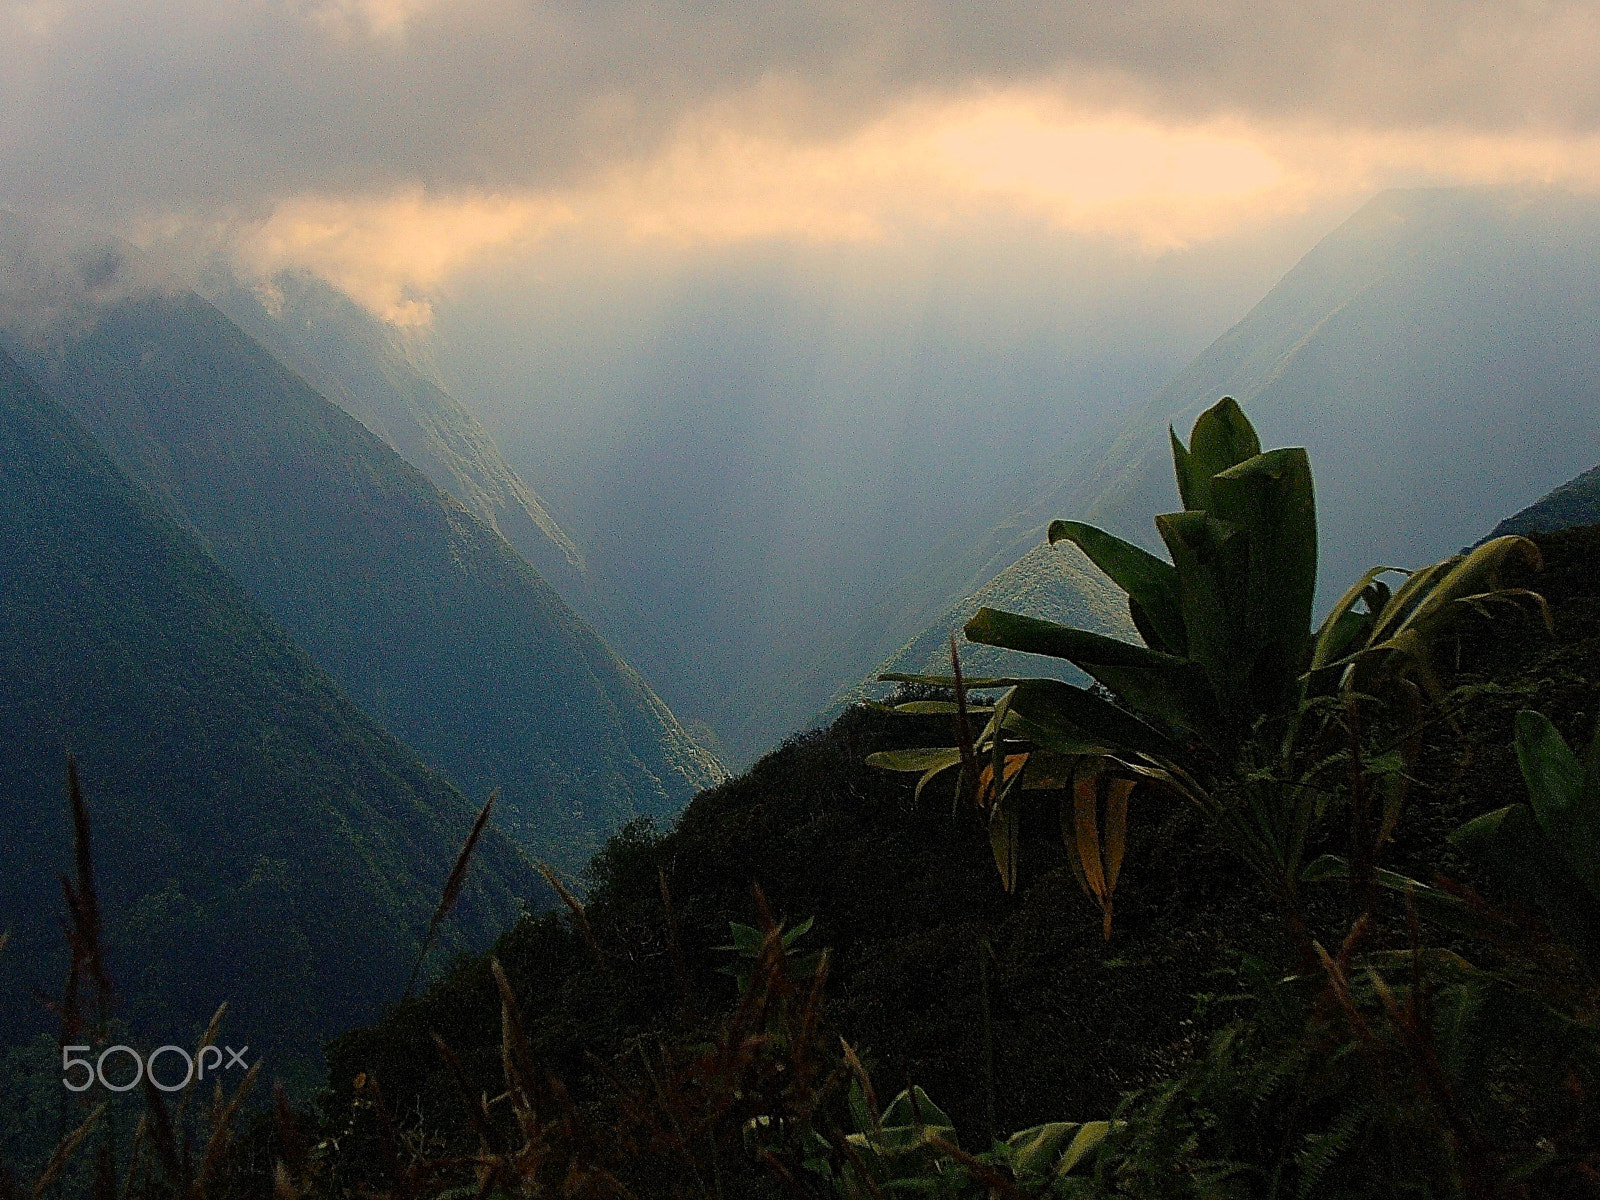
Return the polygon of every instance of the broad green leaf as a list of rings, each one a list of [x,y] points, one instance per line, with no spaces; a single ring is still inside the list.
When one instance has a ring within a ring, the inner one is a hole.
[[[782,934],[781,938],[783,946],[787,948],[810,930],[814,923],[814,917],[809,917],[789,931]]]
[[[1375,645],[1385,640],[1402,627],[1419,605],[1460,560],[1462,556],[1453,556],[1410,573],[1406,581],[1390,598],[1379,614],[1368,643]]]
[[[900,772],[917,773],[943,769],[961,763],[961,752],[957,747],[943,748],[922,748],[875,752],[866,758],[867,765],[881,769]]]
[[[1497,590],[1502,569],[1512,560],[1520,559],[1535,570],[1542,566],[1542,558],[1536,546],[1526,538],[1509,534],[1486,542],[1464,556],[1455,556],[1416,573],[1395,595],[1373,634],[1374,643],[1381,643],[1392,639],[1407,629],[1416,629],[1425,641],[1441,623],[1453,618],[1457,601],[1484,596]]]
[[[953,689],[955,685],[954,675],[934,675],[888,672],[877,676],[880,682],[896,682],[922,684],[929,686]],[[1009,687],[1024,681],[1020,678],[992,677],[969,678],[963,675],[963,686],[968,690],[988,690],[1005,687]]]
[[[1150,647],[1182,657],[1187,651],[1187,637],[1179,604],[1177,574],[1173,566],[1141,548],[1094,527],[1080,522],[1057,520],[1050,525],[1048,535],[1050,544],[1067,541],[1075,545],[1140,607],[1157,636],[1158,642]]]
[[[1190,453],[1178,436],[1174,428],[1169,425],[1169,438],[1178,490],[1185,509],[1203,510],[1202,495],[1192,483],[1193,475]]]
[[[1133,752],[1159,756],[1174,753],[1177,748],[1169,739],[1132,715],[1086,690],[1053,679],[1037,679],[1017,686],[1010,698],[1010,710],[1034,726],[1048,729],[1060,735],[1063,740],[1077,739],[1081,742],[1101,747],[1107,752]]]
[[[1591,970],[1600,974],[1600,901],[1581,879],[1571,871],[1564,855],[1552,844],[1530,806],[1518,803],[1469,821],[1449,835],[1449,840],[1485,869],[1497,889],[1523,903],[1535,906],[1556,935],[1585,959]]]
[[[923,700],[907,702],[893,706],[892,712],[908,715],[956,715],[961,709],[954,701]],[[993,711],[992,707],[967,705],[966,711],[970,715],[987,715]]]
[[[1088,662],[1104,666],[1153,667],[1182,666],[1184,659],[1101,635],[1041,619],[983,607],[965,625],[965,635],[971,641],[1003,648],[1067,659],[1081,666]]]
[[[1386,573],[1405,573],[1401,568],[1378,566],[1368,570],[1340,597],[1316,631],[1310,670],[1319,670],[1336,662],[1350,649],[1352,635],[1368,622],[1368,618],[1354,611],[1371,585]],[[1372,620],[1377,620],[1377,614],[1373,614]]]
[[[1179,598],[1188,639],[1188,656],[1202,667],[1213,688],[1217,702],[1223,713],[1245,718],[1250,713],[1248,636],[1244,626],[1249,582],[1249,543],[1240,526],[1197,512],[1158,515],[1154,520],[1176,566],[1179,582]]]
[[[1521,710],[1515,720],[1517,754],[1534,813],[1551,845],[1559,852],[1574,875],[1600,900],[1600,797],[1585,794],[1585,768],[1546,716],[1533,710]]]
[[[1125,703],[1140,713],[1187,731],[1220,753],[1230,753],[1234,745],[1234,737],[1221,720],[1214,691],[1199,664],[1184,662],[1177,668],[1145,669],[1091,665],[1084,666],[1085,671],[1116,694]]]
[[[1063,1153],[1053,1172],[1057,1177],[1069,1173],[1103,1142],[1113,1129],[1125,1123],[1120,1121],[1099,1120],[1082,1123],[1072,1141]]]
[[[1135,710],[1187,730],[1214,745],[1221,735],[1213,693],[1201,668],[1187,660],[1040,619],[983,608],[967,623],[966,635],[972,641],[1068,659],[1117,694]],[[1052,747],[1064,751],[1070,748],[1064,745]]]
[[[1251,648],[1251,685],[1258,694],[1265,687],[1286,687],[1304,668],[1308,657],[1317,568],[1317,536],[1314,492],[1308,455],[1303,448],[1285,448],[1264,453],[1216,475],[1212,481],[1212,509],[1218,517],[1242,529],[1248,539],[1248,578],[1241,632]]]
[[[1079,1122],[1052,1122],[1016,1132],[1005,1141],[1007,1163],[1014,1173],[1044,1179],[1051,1175],[1063,1148],[1069,1144],[1080,1127]]]
[[[1260,454],[1261,448],[1258,436],[1238,404],[1230,397],[1225,397],[1198,417],[1192,429],[1189,447],[1180,467],[1179,490],[1186,509],[1193,511],[1209,511],[1212,507],[1211,484],[1212,477]]]

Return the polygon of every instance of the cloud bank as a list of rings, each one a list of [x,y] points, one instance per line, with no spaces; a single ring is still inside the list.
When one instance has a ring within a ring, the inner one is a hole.
[[[695,2],[648,6],[580,0],[0,0],[0,204],[81,215],[149,243],[166,237],[228,247],[247,268],[310,267],[396,321],[426,321],[429,292],[485,256],[519,252],[555,233],[646,242],[879,239],[1008,207],[1075,233],[1123,238],[1159,251],[1326,198],[1394,182],[1539,179],[1594,184],[1600,133],[1600,12],[1592,2],[1295,2],[993,3]]]

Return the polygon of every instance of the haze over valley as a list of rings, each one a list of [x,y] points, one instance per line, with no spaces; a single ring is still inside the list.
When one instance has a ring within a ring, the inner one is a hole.
[[[983,808],[976,874],[1006,881],[925,928],[955,880],[976,878],[961,848],[905,832],[924,818],[910,791],[853,775],[872,751],[917,755],[912,734],[884,733],[892,693],[957,728],[967,719],[964,685],[912,680],[909,693],[880,674],[944,675],[954,637],[967,672],[1083,683],[1078,659],[967,642],[962,631],[980,609],[1039,618],[1137,645],[1139,671],[1189,655],[1151,633],[1150,613],[1049,523],[1070,517],[1167,554],[1154,521],[1180,501],[1171,440],[1232,397],[1260,437],[1205,480],[1254,459],[1261,447],[1305,447],[1315,486],[1316,619],[1374,565],[1427,565],[1495,536],[1600,524],[1600,22],[1591,3],[998,5],[701,3],[647,9],[554,0],[0,0],[0,1156],[44,1170],[65,1119],[54,1067],[91,1018],[74,1007],[93,983],[98,1036],[192,1043],[221,1002],[307,1105],[328,1079],[351,1113],[366,1104],[361,1052],[414,1064],[427,1021],[474,1022],[467,1072],[511,1068],[514,1025],[483,954],[504,951],[541,1055],[597,1063],[612,1039],[656,1037],[670,968],[683,1032],[704,1015],[689,979],[748,903],[756,864],[810,904],[772,893],[791,934],[829,878],[884,929],[842,907],[820,925],[850,982],[850,1016],[888,1047],[881,1062],[940,1062],[884,999],[931,981],[977,1005],[990,1029],[990,962],[1021,906],[1017,829]],[[1080,757],[1114,758],[1100,741],[1065,739],[1073,764],[1046,779],[1078,804],[1043,868],[1053,904],[1095,875],[1064,871],[1078,826],[1127,814],[1129,791],[1076,791]],[[1124,960],[1101,955],[1123,850],[1120,833],[1074,961],[1088,980]],[[1164,926],[1181,899],[1134,901],[1137,936],[1161,929],[1138,970],[1188,957],[1191,930]],[[1055,1010],[1020,957],[994,967],[1013,1032]],[[1582,620],[1584,537],[1555,547],[1560,594]],[[1100,1079],[1115,1090],[1163,1079],[1183,1056],[1156,1050]],[[976,1008],[948,1078],[975,1112]],[[988,778],[1028,780],[1002,735]],[[1151,728],[1189,754],[1205,740],[1179,721]],[[972,749],[935,747],[981,793]],[[1428,847],[1478,811],[1429,817]],[[1047,1118],[1024,1084],[1004,1116]],[[1234,945],[1195,933],[1194,964]],[[583,905],[596,895],[613,924],[596,935]],[[1182,841],[1191,827],[1163,815],[1158,838]]]

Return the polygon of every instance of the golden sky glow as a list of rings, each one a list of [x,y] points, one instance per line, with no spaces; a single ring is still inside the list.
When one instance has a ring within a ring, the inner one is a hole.
[[[515,253],[526,249],[552,228],[571,220],[573,214],[558,201],[525,197],[487,196],[427,197],[417,188],[374,201],[305,197],[281,204],[266,221],[246,228],[236,242],[236,257],[249,273],[267,276],[288,268],[308,269],[336,284],[368,309],[399,325],[423,325],[432,318],[428,293],[446,282],[452,273],[493,253]]]
[[[279,203],[268,218],[239,231],[238,261],[254,273],[301,267],[325,276],[386,319],[420,325],[431,317],[428,295],[490,257],[529,255],[554,232],[649,250],[772,240],[835,244],[879,240],[931,229],[949,231],[997,212],[1036,220],[1054,234],[1113,238],[1146,253],[1168,252],[1330,199],[1359,200],[1388,184],[1562,182],[1584,187],[1600,186],[1600,145],[1595,138],[1423,132],[1375,133],[1255,126],[1236,121],[1167,124],[1127,113],[1073,109],[1046,93],[1011,90],[938,104],[916,101],[843,138],[808,142],[752,133],[707,117],[688,119],[661,153],[613,166],[581,185],[544,191],[429,194],[416,187],[376,198],[301,196]]]

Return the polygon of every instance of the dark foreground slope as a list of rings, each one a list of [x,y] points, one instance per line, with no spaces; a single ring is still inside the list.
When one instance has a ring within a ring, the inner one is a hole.
[[[342,1028],[371,1017],[402,988],[445,876],[474,816],[464,797],[364,716],[259,607],[16,366],[0,353],[0,864],[0,930],[13,934],[0,964],[0,1045],[55,1026],[30,989],[57,996],[65,973],[57,873],[72,863],[65,783],[66,753],[77,755],[87,793],[118,1012],[139,1038],[186,1043],[224,999],[230,1004],[229,1032],[263,1051],[274,1074]],[[461,949],[484,946],[524,907],[542,905],[546,891],[523,856],[495,832],[482,850],[446,943]]]
[[[520,844],[539,855],[581,861],[609,829],[638,814],[668,814],[718,776],[718,765],[688,737],[656,695],[509,546],[353,418],[326,400],[197,296],[183,294],[130,299],[98,309],[90,328],[28,357],[42,383],[64,401],[128,473],[153,490],[362,707],[475,799],[503,787],[503,824]]]
[[[936,786],[913,808],[909,784],[865,769],[861,758],[874,749],[929,742],[929,729],[857,706],[824,730],[790,742],[740,778],[698,798],[668,836],[618,838],[596,863],[588,917],[605,960],[597,966],[582,937],[554,916],[523,922],[497,946],[543,1060],[587,1097],[606,1092],[597,1062],[624,1076],[638,1072],[638,1048],[682,1031],[658,869],[670,883],[695,1011],[701,1016],[732,1006],[733,982],[719,973],[729,920],[754,921],[749,885],[759,880],[779,917],[817,919],[803,943],[834,949],[827,1019],[865,1055],[883,1094],[915,1081],[951,1112],[966,1144],[985,1143],[989,1042],[996,1126],[1108,1116],[1126,1090],[1171,1073],[1205,1045],[1212,1030],[1241,1012],[1241,954],[1292,963],[1273,905],[1187,808],[1152,797],[1135,806],[1111,940],[1065,864],[1053,811],[1036,812],[1024,834],[1021,882],[1015,897],[1001,892],[981,830],[965,811],[952,821],[947,785]],[[1519,707],[1539,707],[1573,740],[1588,737],[1600,692],[1600,528],[1540,537],[1548,567],[1536,580],[1552,601],[1557,638],[1521,615],[1463,628],[1458,683],[1479,686],[1458,735],[1436,724],[1388,866],[1431,873],[1441,862],[1460,879],[1479,882],[1445,850],[1444,834],[1471,817],[1524,795],[1512,746],[1512,720]],[[343,1120],[356,1072],[375,1071],[389,1092],[441,1115],[451,1111],[450,1088],[428,1051],[428,1030],[439,1029],[492,1088],[499,1061],[499,1023],[486,967],[477,962],[380,1025],[342,1039],[331,1052],[334,1120]],[[1311,905],[1318,938],[1342,931],[1344,890]],[[987,941],[991,1039],[986,1039],[981,948]]]

